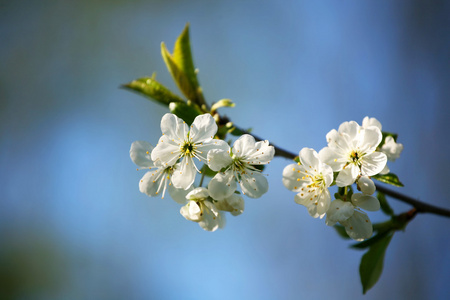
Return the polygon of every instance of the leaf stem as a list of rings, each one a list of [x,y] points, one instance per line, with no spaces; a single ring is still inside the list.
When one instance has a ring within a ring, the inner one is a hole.
[[[205,172],[203,170],[202,173],[200,181],[199,186],[200,187],[202,187],[203,181],[205,176]]]

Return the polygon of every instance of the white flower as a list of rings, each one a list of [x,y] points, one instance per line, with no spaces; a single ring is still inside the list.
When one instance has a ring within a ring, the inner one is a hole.
[[[173,200],[181,204],[187,203],[185,197],[187,192],[183,194],[172,186],[171,183],[170,178],[173,171],[177,166],[164,166],[159,162],[154,163],[151,159],[151,153],[154,148],[152,145],[144,141],[137,141],[132,143],[130,150],[130,157],[134,163],[143,169],[150,169],[141,179],[139,183],[139,188],[140,192],[144,193],[151,197],[160,195],[164,198],[167,187],[169,184],[169,194]]]
[[[369,211],[375,211],[379,210],[380,206],[378,199],[372,196],[364,195],[360,193],[352,194],[351,202],[337,199],[332,202],[328,211],[327,212],[326,224],[329,226],[333,226],[338,222],[344,226],[347,233],[353,240],[361,241],[372,236],[373,230],[372,224],[366,213],[360,210],[359,207]]]
[[[388,160],[393,161],[394,161],[399,158],[400,155],[403,150],[403,145],[399,143],[396,143],[393,137],[392,136],[388,136],[385,138],[385,142],[381,148],[381,152],[385,153],[387,157]]]
[[[333,180],[333,172],[331,167],[321,162],[317,153],[315,150],[308,148],[304,148],[300,151],[299,156],[300,164],[293,164],[286,166],[283,172],[283,183],[288,189],[298,193],[295,197],[296,203],[303,205],[307,208],[310,215],[315,218],[319,217],[323,217],[329,208],[331,199],[328,188],[331,184]]]
[[[244,133],[234,144],[232,148],[212,150],[208,153],[208,165],[214,171],[219,171],[211,181],[208,186],[209,191],[213,199],[217,200],[221,200],[231,196],[237,188],[236,180],[238,181],[244,194],[252,198],[258,198],[268,191],[268,184],[267,180],[255,166],[267,164],[273,159],[274,153],[274,149],[267,140],[256,142],[253,136]]]
[[[378,174],[385,167],[387,159],[385,154],[380,152],[375,151],[382,139],[382,134],[379,128],[375,126],[370,126],[365,129],[359,126],[355,121],[341,123],[338,131],[333,129],[327,135],[328,147],[323,148],[319,154],[321,160],[325,163],[331,166],[334,172],[341,171],[336,179],[336,184],[341,187],[353,184],[359,175],[366,176],[372,176]]]
[[[196,166],[193,159],[194,157],[201,161],[205,161],[209,150],[214,149],[226,149],[229,145],[222,140],[214,139],[218,127],[210,114],[205,114],[197,116],[189,129],[186,123],[175,115],[168,113],[163,116],[161,123],[161,129],[163,134],[157,145],[151,153],[151,157],[153,161],[159,161],[166,166],[172,166],[181,158],[180,168],[173,172],[172,181],[173,185],[177,188],[187,189],[194,183],[196,172],[200,172]]]
[[[187,194],[186,198],[189,200],[187,204],[180,209],[180,214],[188,220],[199,223],[200,227],[208,231],[214,231],[219,228],[223,228],[225,224],[225,217],[216,207],[212,202],[208,200],[209,196],[209,191],[205,188],[200,187],[194,189]]]

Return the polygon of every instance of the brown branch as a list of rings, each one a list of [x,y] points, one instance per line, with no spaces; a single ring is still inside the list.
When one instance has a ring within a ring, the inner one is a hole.
[[[381,192],[385,194],[401,201],[409,204],[416,208],[418,213],[431,213],[443,216],[450,217],[450,210],[449,210],[432,205],[419,201],[413,198],[387,188],[376,183],[376,189]]]

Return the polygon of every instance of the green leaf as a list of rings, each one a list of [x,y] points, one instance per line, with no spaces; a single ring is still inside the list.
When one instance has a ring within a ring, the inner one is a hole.
[[[363,294],[365,294],[368,290],[374,286],[380,277],[383,269],[384,258],[386,250],[392,238],[393,234],[387,234],[379,240],[372,244],[369,250],[362,256],[359,272],[360,270],[360,276],[363,289]]]
[[[345,227],[340,225],[334,225],[333,227],[340,236],[345,239],[350,239],[350,238],[346,232]]]
[[[189,81],[194,87],[198,87],[199,85],[197,78],[193,61],[191,50],[189,32],[189,24],[186,25],[183,31],[180,35],[175,43],[172,57],[176,64],[183,72],[187,77]]]
[[[392,173],[387,173],[389,174],[382,175],[378,174],[371,177],[379,181],[399,187],[403,187],[404,185],[399,181],[398,176]]]
[[[191,125],[196,117],[201,114],[203,113],[198,107],[198,106],[188,101],[188,103],[182,102],[174,102],[170,103],[169,108],[171,112],[172,113],[176,115],[183,120],[188,124]]]
[[[378,192],[377,195],[377,197],[380,203],[381,209],[385,214],[392,216],[394,215],[394,211],[393,210],[388,203],[386,198],[384,194],[385,193]]]
[[[206,104],[200,87],[197,78],[192,57],[189,36],[189,25],[188,23],[178,38],[175,43],[173,54],[170,53],[164,43],[161,44],[161,53],[168,69],[178,87],[187,98],[195,103],[200,107]]]
[[[364,249],[369,247],[381,240],[387,235],[392,233],[392,231],[391,230],[387,230],[379,233],[368,239],[358,243],[356,243],[350,246],[351,248],[360,249]]]
[[[122,85],[123,88],[133,91],[139,94],[150,98],[163,105],[168,106],[172,102],[183,102],[185,101],[172,92],[160,83],[154,79],[154,75],[153,77],[146,77],[135,80],[127,84]]]

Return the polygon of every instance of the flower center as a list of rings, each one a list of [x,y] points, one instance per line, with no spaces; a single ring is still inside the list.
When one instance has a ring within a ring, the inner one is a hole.
[[[259,170],[252,165],[251,165],[247,162],[243,161],[243,157],[237,157],[237,156],[233,154],[232,157],[233,162],[229,168],[232,170],[239,182],[246,176],[250,176],[253,175],[253,172],[261,172],[261,170]]]
[[[312,185],[314,187],[320,188],[325,186],[325,181],[322,174],[318,175],[315,175],[313,180]]]
[[[184,155],[188,155],[192,156],[192,152],[195,151],[196,147],[189,141],[190,142],[185,142],[181,147],[181,151]]]
[[[243,162],[237,157],[233,155],[233,169],[236,171],[244,171],[245,167],[245,163]]]
[[[360,153],[357,151],[353,150],[350,154],[349,156],[350,160],[350,162],[354,163],[354,164],[358,165],[361,163],[359,162],[362,157],[361,153]]]

